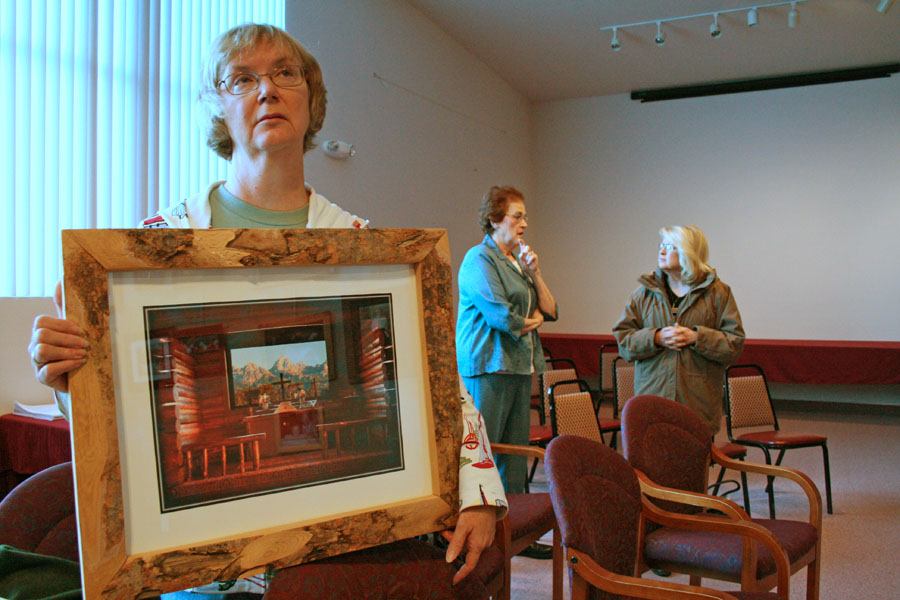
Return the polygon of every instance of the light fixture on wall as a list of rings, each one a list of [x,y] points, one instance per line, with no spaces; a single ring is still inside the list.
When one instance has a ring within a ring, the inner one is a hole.
[[[714,22],[710,25],[710,34],[713,39],[718,39],[722,33],[718,23],[718,13],[714,13]]]
[[[341,140],[327,140],[323,142],[322,149],[327,156],[338,159],[345,159],[353,156],[356,151],[354,145]]]
[[[748,11],[747,16],[747,25],[750,27],[754,27],[758,25],[758,11],[755,6]]]
[[[599,31],[612,30],[613,34],[610,46],[612,50],[617,51],[621,48],[617,31],[627,28],[656,24],[657,30],[654,42],[659,46],[665,45],[666,37],[662,29],[663,24],[679,21],[704,17],[713,17],[713,22],[709,28],[710,36],[714,39],[720,38],[722,32],[718,19],[720,15],[731,13],[746,13],[748,27],[758,26],[760,10],[789,4],[791,8],[787,16],[789,27],[794,28],[798,22],[797,4],[808,1],[809,0],[783,0],[778,2],[761,3],[735,8],[652,20],[625,24],[605,26],[598,29]],[[881,0],[878,10],[882,12],[886,12],[894,0]]]
[[[894,0],[880,0],[880,1],[876,9],[879,12],[883,14],[887,12],[893,4]]]

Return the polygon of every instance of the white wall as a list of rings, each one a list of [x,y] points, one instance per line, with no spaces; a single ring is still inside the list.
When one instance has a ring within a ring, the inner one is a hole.
[[[0,415],[11,412],[16,401],[28,404],[45,404],[53,401],[49,388],[39,385],[35,379],[27,348],[31,335],[31,328],[35,317],[40,314],[57,314],[52,298],[0,298],[0,326],[3,332],[3,341],[0,345]]]
[[[328,112],[319,141],[336,138],[355,144],[358,154],[344,162],[329,158],[317,149],[306,154],[306,178],[318,191],[341,206],[371,220],[374,227],[438,227],[448,229],[455,274],[464,252],[483,237],[476,222],[481,197],[492,184],[509,183],[520,187],[527,196],[532,189],[532,172],[529,160],[529,107],[525,100],[482,63],[406,2],[378,0],[367,1],[287,0],[286,27],[320,61],[328,91]],[[375,73],[392,83],[373,77]]]
[[[531,212],[545,274],[562,308],[559,323],[544,325],[547,331],[574,333],[609,333],[640,273],[654,269],[659,226],[694,223],[706,232],[710,245],[710,263],[734,290],[748,337],[791,339],[900,340],[898,237],[900,229],[900,77],[885,79],[643,104],[622,95],[538,104],[533,115],[536,186]]]
[[[494,183],[512,183],[528,195],[533,185],[529,153],[529,108],[525,100],[492,71],[406,3],[390,0],[286,0],[286,28],[308,48],[321,64],[328,92],[328,113],[319,141],[336,137],[354,143],[358,154],[345,162],[329,159],[317,148],[305,155],[306,178],[318,191],[343,207],[370,220],[375,227],[438,227],[448,229],[455,275],[465,251],[483,237],[476,222],[481,195]],[[11,411],[15,400],[37,403],[50,401],[47,391],[34,381],[26,350],[35,315],[54,311],[51,299],[0,299],[0,321],[5,343],[0,346],[0,415]],[[374,72],[393,83],[375,79]]]

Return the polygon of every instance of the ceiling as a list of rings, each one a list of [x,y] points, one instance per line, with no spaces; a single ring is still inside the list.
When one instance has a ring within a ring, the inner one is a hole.
[[[748,28],[745,10],[718,16],[722,35],[716,40],[709,35],[710,16],[662,24],[667,39],[662,47],[655,45],[656,20],[754,6],[750,0],[496,0],[406,0],[481,60],[530,101],[535,102],[626,93],[633,90],[698,84],[832,70],[900,62],[900,0],[884,14],[875,11],[880,0],[810,0],[796,4],[799,16],[797,28],[787,27],[789,5],[765,7],[771,0],[758,2],[758,26]],[[602,27],[654,20],[653,24],[619,30],[620,52],[610,50],[611,31],[597,31]]]

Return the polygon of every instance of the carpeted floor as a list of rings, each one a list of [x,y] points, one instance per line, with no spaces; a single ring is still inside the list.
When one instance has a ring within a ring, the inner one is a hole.
[[[802,414],[779,411],[781,429],[810,431],[827,435],[831,466],[834,514],[823,514],[823,555],[821,571],[821,600],[844,600],[848,599],[889,600],[900,597],[895,587],[900,561],[896,550],[900,543],[900,417],[889,415]],[[516,600],[549,599],[551,587],[550,562],[515,557],[512,568],[512,598]],[[803,471],[815,481],[821,491],[824,511],[824,479],[821,449],[796,449],[786,453],[783,464]],[[778,518],[805,519],[807,512],[805,496],[789,482],[776,487],[776,509]],[[764,490],[765,478],[752,476],[749,482],[752,516],[768,518],[768,501]],[[792,576],[790,598],[794,600],[804,599],[806,592],[806,569]],[[736,589],[734,584],[704,579],[703,585],[723,590]],[[539,469],[535,491],[547,491],[543,473]],[[747,460],[763,462],[762,451],[750,450]],[[687,576],[673,576],[667,580],[687,584]],[[741,505],[740,494],[730,496]],[[565,594],[568,598],[568,581],[565,581]],[[726,440],[723,426],[721,438]],[[650,573],[647,578],[658,578]]]

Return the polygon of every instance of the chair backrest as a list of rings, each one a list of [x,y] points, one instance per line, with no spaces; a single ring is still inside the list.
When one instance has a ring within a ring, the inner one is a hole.
[[[757,365],[733,365],[727,369],[725,374],[724,397],[727,427],[730,438],[732,429],[747,427],[770,426],[778,430],[778,426],[763,370]]]
[[[622,434],[624,454],[630,464],[641,471],[657,484],[681,490],[702,493],[706,493],[712,442],[712,433],[707,425],[694,411],[672,400],[652,395],[640,395],[629,399],[622,412]],[[670,502],[658,501],[657,505],[674,512],[698,512],[698,508]]]
[[[613,392],[615,388],[613,372],[613,364],[616,358],[619,356],[617,344],[605,344],[600,347],[599,366],[599,388],[601,392],[608,393]]]
[[[581,436],[599,442],[603,442],[589,386],[584,380],[565,380],[551,386],[549,394],[551,410],[551,420],[553,436],[564,435],[568,434]],[[562,393],[559,391],[571,389],[572,385],[578,386],[579,392]]]
[[[541,382],[541,392],[545,418],[550,419],[549,388],[555,384],[562,381],[578,379],[577,371],[574,363],[571,359],[561,358],[547,360],[548,370],[540,374]],[[571,384],[564,389],[560,389],[558,393],[570,393],[579,391],[579,387],[575,384]]]
[[[613,372],[614,386],[616,399],[614,407],[614,415],[617,419],[626,402],[634,395],[634,385],[635,367],[633,363],[626,361],[622,356],[617,356],[613,362]]]
[[[0,543],[10,545],[25,551],[54,556],[78,562],[79,558],[75,510],[74,487],[71,462],[65,462],[46,469],[30,477],[13,489],[0,503]]]
[[[551,441],[545,454],[545,467],[549,485],[549,490],[564,546],[586,553],[603,568],[621,575],[634,576],[637,559],[641,513],[641,490],[636,476],[630,465],[619,455],[605,444],[575,436],[563,435]],[[591,598],[620,598],[593,588]]]

